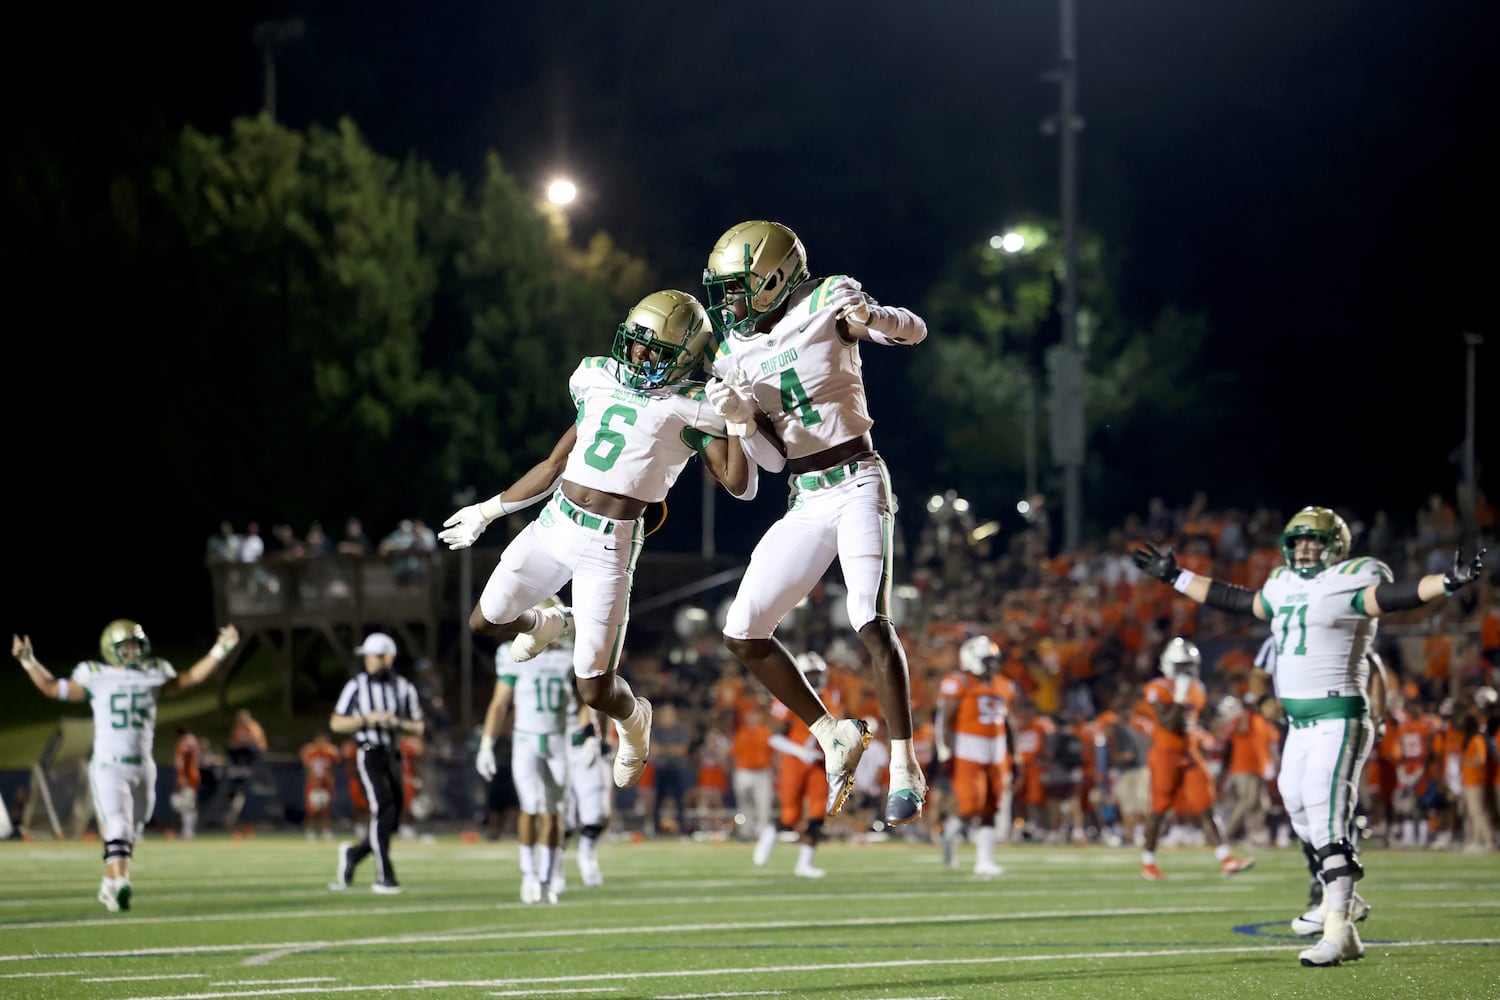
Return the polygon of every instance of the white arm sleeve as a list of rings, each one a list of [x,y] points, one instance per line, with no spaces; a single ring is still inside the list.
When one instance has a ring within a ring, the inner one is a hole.
[[[488,499],[480,504],[480,511],[488,521],[528,508],[550,497],[558,487],[562,479],[560,474],[547,488],[533,496],[519,501],[505,501],[501,499],[503,492]]]
[[[871,309],[869,321],[866,325],[871,342],[886,346],[913,346],[925,340],[928,332],[925,321],[910,310],[900,307],[874,305]]]
[[[784,469],[786,461],[785,456],[767,438],[766,434],[756,434],[747,438],[743,436],[740,440],[746,456],[762,469],[773,474],[778,473]],[[740,499],[751,499],[747,496]]]

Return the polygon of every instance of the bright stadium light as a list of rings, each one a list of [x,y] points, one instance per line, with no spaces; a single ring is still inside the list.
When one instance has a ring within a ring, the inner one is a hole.
[[[995,250],[1013,254],[1021,252],[1027,245],[1027,238],[1019,231],[1009,231],[1002,234],[994,234],[989,241],[990,247]]]
[[[567,206],[575,201],[579,192],[575,183],[565,178],[557,178],[550,182],[547,189],[547,196],[550,203],[559,206]]]

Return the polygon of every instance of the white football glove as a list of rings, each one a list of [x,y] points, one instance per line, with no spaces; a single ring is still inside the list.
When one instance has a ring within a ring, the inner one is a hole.
[[[475,764],[477,773],[486,781],[492,780],[497,772],[497,763],[493,748],[494,740],[487,736],[482,737]]]
[[[744,390],[733,385],[728,381],[712,378],[706,385],[706,396],[716,413],[728,423],[744,424],[753,420],[755,407]]]
[[[828,296],[827,306],[835,309],[836,318],[866,326],[871,318],[871,308],[874,302],[862,290],[860,282],[848,276],[841,276],[830,283],[826,291]]]
[[[438,539],[447,544],[451,551],[466,548],[474,543],[487,527],[491,520],[482,513],[480,504],[473,504],[459,509],[444,522],[444,530],[438,533]]]

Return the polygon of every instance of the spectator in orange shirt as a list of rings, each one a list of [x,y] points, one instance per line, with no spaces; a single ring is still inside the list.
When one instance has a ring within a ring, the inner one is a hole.
[[[768,858],[776,837],[776,827],[772,817],[773,797],[771,735],[764,710],[757,704],[746,711],[735,729],[730,752],[733,770],[732,779],[736,808],[746,816],[745,828],[757,838],[756,858]]]
[[[1277,770],[1274,759],[1275,731],[1257,707],[1247,708],[1242,700],[1231,695],[1226,697],[1219,703],[1219,715],[1227,721],[1226,758],[1220,779],[1220,789],[1227,789],[1234,806],[1224,824],[1224,836],[1228,841],[1250,836],[1251,832],[1264,833],[1269,802],[1269,784]]]
[[[1464,851],[1469,853],[1488,852],[1493,846],[1493,830],[1490,814],[1490,804],[1487,800],[1488,782],[1489,749],[1481,729],[1479,716],[1471,712],[1466,714],[1461,723],[1462,750],[1460,762],[1462,812],[1465,834]]]
[[[305,779],[304,795],[306,812],[305,832],[308,840],[320,835],[325,839],[332,838],[332,808],[335,776],[340,758],[339,750],[332,744],[326,732],[320,732],[301,748],[299,755],[304,769]]]
[[[1424,670],[1421,693],[1424,700],[1436,703],[1450,696],[1450,675],[1453,663],[1453,645],[1438,616],[1433,616],[1429,622],[1429,633],[1423,643]]]

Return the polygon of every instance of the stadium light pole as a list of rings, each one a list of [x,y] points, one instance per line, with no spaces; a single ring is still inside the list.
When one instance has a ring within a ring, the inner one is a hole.
[[[300,18],[293,18],[285,21],[261,21],[254,27],[252,34],[253,43],[261,50],[263,65],[263,110],[272,121],[276,120],[277,95],[276,52],[289,41],[301,38],[304,32],[304,21]]]
[[[1059,114],[1041,123],[1044,135],[1058,134],[1060,142],[1059,184],[1064,259],[1062,315],[1062,345],[1048,357],[1051,380],[1051,446],[1055,463],[1064,471],[1064,550],[1076,551],[1080,544],[1082,516],[1081,471],[1084,460],[1084,384],[1083,363],[1077,336],[1077,255],[1076,232],[1077,189],[1077,135],[1085,123],[1077,114],[1077,66],[1075,36],[1074,0],[1059,0],[1060,53],[1057,68],[1043,76],[1059,85]]]
[[[1477,348],[1483,344],[1484,336],[1466,331],[1463,335],[1466,351],[1465,433],[1463,448],[1463,472],[1464,482],[1463,515],[1466,529],[1471,536],[1477,538],[1477,476],[1475,452],[1476,422],[1476,390]]]

